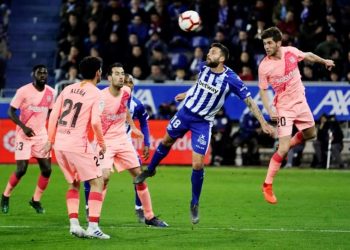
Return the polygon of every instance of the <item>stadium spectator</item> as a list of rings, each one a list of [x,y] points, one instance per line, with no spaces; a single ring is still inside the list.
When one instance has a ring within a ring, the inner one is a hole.
[[[153,48],[151,56],[149,60],[149,64],[152,65],[156,64],[160,67],[163,74],[165,74],[166,79],[169,74],[170,76],[171,68],[171,63],[167,54],[161,47],[156,47],[154,48]]]
[[[157,64],[158,63],[153,63],[151,66],[151,71],[150,75],[146,78],[146,80],[150,80],[156,83],[163,83],[167,80],[168,80],[167,76],[163,73],[161,65]]]
[[[314,81],[318,80],[314,74],[313,67],[310,65],[304,65],[302,68],[302,79],[306,81]]]
[[[113,32],[113,33],[117,33],[120,38],[125,39],[121,41],[124,43],[128,42],[127,41],[127,37],[125,37],[125,35],[127,32],[127,26],[123,20],[121,20],[121,18],[120,14],[116,13],[112,13],[111,17],[105,22],[103,32],[104,34],[103,38],[104,40],[108,40],[109,39],[109,35]]]
[[[240,147],[242,148],[246,146],[247,150],[246,152],[242,154],[243,165],[260,165],[260,161],[258,141],[258,135],[262,132],[260,126],[259,122],[250,111],[247,113],[242,115],[240,119],[239,129],[232,137],[233,148],[233,152],[236,153],[237,148]]]
[[[68,1],[64,1],[61,7],[60,15],[63,20],[68,20],[71,13],[75,13],[80,19],[83,16],[85,7],[84,5],[85,1],[81,0],[66,0]]]
[[[102,23],[103,19],[103,4],[102,0],[91,0],[89,4],[86,9],[84,19],[87,20],[91,20],[91,19],[96,21],[97,25],[99,25]]]
[[[239,72],[239,77],[244,81],[252,81],[254,80],[254,76],[252,70],[249,66],[243,66]]]
[[[104,71],[105,73],[108,68],[107,67],[115,62],[119,62],[124,63],[126,60],[126,52],[122,42],[118,33],[114,32],[113,32],[111,33],[110,33],[108,41],[104,44],[103,50],[102,52],[105,64],[104,65]]]
[[[78,69],[76,65],[72,65],[69,67],[68,74],[67,72],[65,79],[63,80],[66,80],[70,82],[71,83],[75,83],[81,81],[81,80],[78,75]]]
[[[142,69],[139,65],[135,65],[132,69],[132,71],[131,71],[133,76],[134,76],[135,83],[136,83],[140,80],[145,80],[147,76],[147,75]]]
[[[225,0],[218,0],[217,2],[218,6],[217,8],[217,12],[215,13],[217,22],[216,21],[215,28],[217,30],[221,30],[225,33],[229,33],[230,29],[230,26],[233,22],[234,15],[232,15],[232,10],[231,1]]]
[[[147,56],[146,56],[143,48],[139,45],[135,45],[131,47],[131,53],[128,55],[127,56],[126,63],[127,61],[125,69],[129,72],[133,71],[132,70],[135,66],[139,66],[144,75],[148,75],[149,71],[149,67],[147,59]]]
[[[59,30],[58,40],[60,40],[65,37],[67,37],[67,34],[71,34],[74,36],[78,37],[79,40],[81,40],[83,36],[84,26],[83,22],[82,24],[76,13],[72,12],[68,14],[68,18],[67,20],[63,20],[60,26],[60,32]]]
[[[211,165],[218,166],[224,165],[229,163],[230,154],[232,154],[233,150],[231,146],[232,145],[230,136],[231,128],[231,123],[230,119],[226,113],[224,108],[221,108],[216,115],[213,123],[211,139],[211,149],[212,147],[211,156]]]
[[[195,79],[195,78],[198,73],[200,69],[200,65],[204,60],[204,53],[202,48],[200,47],[196,47],[194,50],[193,57],[190,62],[189,64],[190,66],[189,71],[190,69],[190,79]]]
[[[89,36],[84,39],[83,46],[83,56],[85,56],[89,55],[91,48],[94,48],[92,47],[99,49],[101,48],[101,44],[97,35],[98,34],[93,33],[89,35]]]
[[[131,34],[136,34],[140,43],[141,44],[145,44],[148,39],[149,27],[143,20],[141,15],[134,15],[132,21],[128,26],[128,33]]]
[[[116,13],[125,25],[127,25],[129,22],[129,18],[130,20],[128,13],[129,13],[128,9],[124,6],[123,5],[123,1],[121,0],[108,0],[108,2],[103,11],[104,22],[106,22],[106,20],[111,20],[112,15]]]
[[[158,28],[156,29],[151,29],[149,30],[149,34],[150,38],[149,39],[145,44],[145,48],[147,51],[147,58],[150,58],[152,54],[153,49],[158,48],[160,48],[162,51],[167,52],[168,50],[168,48],[166,44],[160,37],[160,29]]]
[[[302,10],[300,14],[300,19],[301,23],[299,29],[300,33],[299,38],[299,46],[301,50],[306,51],[313,51],[316,44],[322,41],[323,35],[324,30],[323,29],[322,21],[317,18],[318,12],[316,5],[313,2],[313,0],[302,0]]]
[[[181,83],[189,79],[187,77],[186,70],[183,68],[177,68],[175,71],[175,75],[173,80],[177,83]]]
[[[321,167],[325,168],[326,164],[326,151],[328,146],[328,142],[327,137],[328,139],[328,134],[327,127],[325,126],[328,119],[327,115],[323,114],[319,119],[319,123],[317,129],[317,135],[316,140],[313,141],[313,147],[315,152],[314,157],[314,159],[312,165],[314,167],[321,168]]]
[[[277,27],[279,22],[287,22],[288,17],[288,12],[294,13],[294,8],[292,4],[291,4],[289,0],[279,0],[278,2],[273,9],[272,17],[272,21]],[[283,32],[286,32],[284,31],[280,30]]]
[[[331,158],[332,162],[331,163],[334,167],[339,168],[344,168],[344,165],[341,154],[342,151],[344,146],[343,143],[344,136],[342,130],[338,121],[337,120],[335,115],[330,115],[325,125],[325,129],[329,130],[328,131],[328,136],[330,136],[331,142]]]
[[[71,47],[68,55],[64,55],[64,58],[61,60],[59,69],[57,69],[56,74],[57,79],[61,80],[61,79],[68,71],[69,67],[73,65],[78,66],[79,63],[81,58],[81,54],[77,46],[73,45]]]
[[[290,11],[288,11],[285,18],[277,23],[276,26],[280,29],[283,34],[287,34],[293,38],[291,39],[295,39],[298,33],[298,26],[296,21],[294,12]]]
[[[254,50],[254,45],[251,39],[249,38],[248,33],[246,30],[242,30],[240,31],[239,32],[238,39],[237,41],[233,41],[233,52],[232,56],[234,57],[233,60],[235,61],[239,60],[240,56],[243,53],[241,52],[246,52],[249,54],[253,54]]]

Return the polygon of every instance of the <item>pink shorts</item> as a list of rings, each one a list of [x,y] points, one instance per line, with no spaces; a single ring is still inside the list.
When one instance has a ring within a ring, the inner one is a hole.
[[[56,159],[68,183],[72,183],[75,181],[85,181],[97,178],[102,176],[102,171],[100,165],[100,161],[96,155],[92,153],[81,153],[71,152],[59,150],[55,150]]]
[[[113,164],[116,169],[119,172],[130,169],[141,166],[136,152],[131,142],[127,139],[125,140],[106,141],[107,149],[101,162],[102,169],[108,169],[113,170]]]
[[[314,118],[308,105],[306,101],[295,104],[292,109],[283,109],[283,107],[281,107],[277,108],[277,112],[279,117],[277,126],[278,138],[290,135],[292,135],[292,131],[293,125],[294,123],[295,125],[299,131],[312,127],[315,125]]]
[[[47,158],[52,156],[49,154],[44,154],[40,152],[44,147],[47,141],[48,137],[47,135],[41,135],[35,136],[28,138],[24,138],[20,136],[17,135],[15,139],[16,143],[15,152],[15,160],[28,160],[33,157],[36,158]]]

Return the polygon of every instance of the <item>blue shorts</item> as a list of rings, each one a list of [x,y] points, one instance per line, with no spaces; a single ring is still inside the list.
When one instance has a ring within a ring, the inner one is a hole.
[[[171,138],[176,139],[181,138],[187,133],[185,132],[191,131],[192,135],[191,136],[191,143],[193,151],[201,155],[205,155],[208,149],[210,144],[211,132],[212,123],[197,115],[188,110],[185,106],[176,113],[170,121],[167,127],[167,132]]]

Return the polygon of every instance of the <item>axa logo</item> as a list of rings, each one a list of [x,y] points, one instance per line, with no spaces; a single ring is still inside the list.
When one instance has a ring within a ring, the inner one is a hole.
[[[341,90],[329,90],[328,92],[319,103],[315,109],[313,110],[313,114],[316,115],[320,112],[324,113],[327,108],[327,114],[341,115],[348,116],[350,113],[349,114],[350,98],[350,90],[344,92]]]

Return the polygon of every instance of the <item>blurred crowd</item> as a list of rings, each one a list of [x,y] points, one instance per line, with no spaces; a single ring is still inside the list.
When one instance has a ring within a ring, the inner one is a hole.
[[[82,57],[90,55],[103,57],[106,66],[117,61],[125,65],[126,70],[139,80],[149,80],[159,83],[169,80],[181,81],[194,79],[198,71],[199,62],[203,60],[211,42],[221,42],[230,49],[231,59],[227,64],[237,72],[243,80],[256,80],[258,63],[265,56],[260,36],[264,29],[271,26],[278,26],[283,32],[283,45],[293,45],[304,51],[311,51],[323,57],[333,59],[337,65],[331,73],[311,64],[300,64],[303,79],[313,81],[350,81],[350,4],[344,0],[302,0],[298,1],[284,0],[267,1],[261,0],[216,0],[210,1],[198,0],[64,0],[60,12],[61,19],[56,61],[56,82],[63,79],[74,81],[79,78],[77,66]],[[178,27],[178,14],[190,9],[197,11],[202,18],[202,26],[195,32],[183,32]]]

